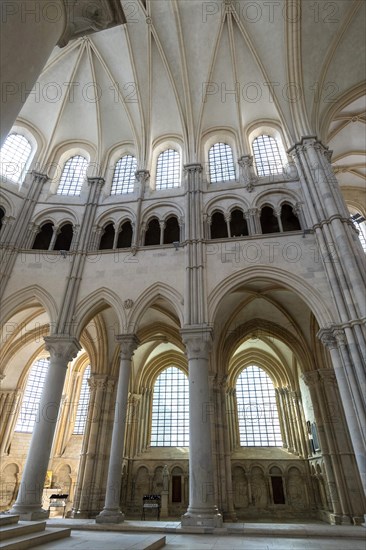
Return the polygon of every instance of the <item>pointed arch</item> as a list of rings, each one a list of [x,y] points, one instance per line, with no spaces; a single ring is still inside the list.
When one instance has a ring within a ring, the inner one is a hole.
[[[51,326],[55,325],[58,317],[58,307],[52,295],[38,285],[33,285],[22,290],[18,291],[2,301],[1,312],[1,318],[0,316],[1,323],[5,323],[11,316],[31,306],[34,306],[36,302],[44,308],[48,315]]]
[[[149,307],[153,305],[156,300],[163,299],[167,301],[173,308],[179,321],[180,327],[183,327],[183,312],[181,306],[183,303],[183,297],[177,290],[170,286],[159,282],[157,282],[149,287],[137,298],[128,323],[129,331],[127,332],[135,332],[139,326],[143,315]]]
[[[73,326],[76,338],[79,338],[82,331],[86,325],[93,317],[106,308],[111,307],[115,313],[118,321],[118,334],[122,333],[126,325],[126,316],[124,310],[123,304],[118,295],[107,288],[103,287],[85,297],[76,307]]]

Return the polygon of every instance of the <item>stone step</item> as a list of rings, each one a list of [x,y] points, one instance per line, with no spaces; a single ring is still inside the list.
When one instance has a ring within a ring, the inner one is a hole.
[[[23,522],[11,524],[5,525],[7,526],[2,526],[0,536],[0,542],[8,539],[25,535],[37,532],[44,531],[46,527],[46,521],[41,521],[39,522]]]
[[[60,529],[50,529],[46,528],[45,530],[37,533],[33,533],[17,537],[4,541],[0,541],[0,550],[24,550],[53,541],[68,537],[70,536],[71,530],[66,528]]]
[[[19,520],[20,516],[15,514],[0,514],[0,526],[17,523]]]

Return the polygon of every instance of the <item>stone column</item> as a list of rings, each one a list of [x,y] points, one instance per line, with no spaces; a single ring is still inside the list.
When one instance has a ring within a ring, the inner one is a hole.
[[[0,297],[4,295],[5,289],[10,276],[17,257],[18,252],[22,247],[26,239],[26,234],[43,186],[48,181],[48,176],[37,172],[33,172],[28,174],[24,183],[24,187],[28,187],[28,191],[17,216],[16,222],[12,225],[10,230],[7,235],[7,240],[1,250],[0,271]]]
[[[124,515],[120,509],[120,494],[122,467],[126,426],[128,401],[128,390],[130,377],[132,357],[135,350],[139,343],[137,338],[134,334],[118,335],[117,340],[121,345],[120,364],[113,429],[112,436],[111,450],[108,474],[106,498],[104,509],[96,518],[96,523],[120,523],[124,521]]]
[[[355,371],[348,359],[348,351],[346,348],[346,338],[344,332],[339,329],[321,329],[317,335],[324,345],[329,349],[339,390],[352,443],[365,495],[366,495],[366,462],[365,439],[366,422],[365,417],[365,409],[362,403],[362,397],[358,393],[363,390],[357,384],[355,377]]]
[[[98,512],[101,508],[93,508],[95,499],[95,493],[100,494],[102,489],[101,484],[97,482],[97,467],[100,465],[104,466],[105,461],[104,457],[107,452],[105,445],[100,445],[100,443],[106,435],[107,429],[107,419],[110,408],[110,398],[114,388],[114,380],[110,380],[107,376],[99,374],[92,374],[88,382],[90,389],[90,396],[88,412],[79,464],[75,497],[73,504],[72,517],[80,519],[92,517],[93,512]]]
[[[142,204],[144,197],[145,192],[145,188],[150,177],[149,171],[145,170],[138,170],[135,174],[138,185],[138,190],[137,209],[136,214],[135,229],[133,232],[132,245],[131,243],[132,253],[136,255],[137,248],[144,245],[143,237],[144,233],[142,232],[141,221],[141,216]]]
[[[188,326],[181,331],[183,341],[186,347],[189,367],[189,403],[190,425],[189,468],[189,480],[190,492],[188,510],[182,518],[182,526],[209,527],[222,527],[222,518],[215,503],[211,429],[211,416],[213,412],[213,402],[209,387],[209,354],[212,343],[212,331],[206,326]]]
[[[248,192],[252,192],[255,184],[259,177],[255,174],[253,166],[253,157],[250,155],[244,155],[237,161],[241,169],[241,178]]]
[[[42,509],[42,493],[58,416],[68,363],[75,357],[81,348],[76,339],[66,335],[45,336],[45,346],[50,355],[50,363],[43,389],[40,404],[39,422],[35,424],[28,454],[23,474],[17,499],[10,513],[19,514],[23,520],[35,520],[44,518],[48,516],[48,512]]]
[[[15,390],[5,390],[0,392],[0,419],[1,417],[0,426],[0,456],[8,454],[11,442],[11,437],[14,432],[14,428],[17,417],[18,410],[21,400],[22,392]],[[2,379],[1,375],[0,382]]]
[[[56,45],[63,47],[73,38],[115,26],[126,22],[122,7],[119,2],[107,0],[100,0],[96,3],[89,0],[41,0],[11,0],[11,2],[1,2],[0,6],[1,28],[1,50],[7,54],[2,56],[0,85],[3,92],[2,102],[6,103],[6,109],[2,109],[0,147],[6,138],[27,97],[34,87],[37,94],[36,82],[53,50]]]

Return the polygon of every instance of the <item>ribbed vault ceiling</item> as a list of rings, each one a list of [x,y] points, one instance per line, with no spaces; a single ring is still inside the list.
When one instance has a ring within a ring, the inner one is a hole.
[[[364,103],[360,98],[365,75],[364,35],[365,3],[361,0],[336,0],[330,3],[287,0],[274,2],[239,0],[216,0],[212,2],[197,0],[122,0],[128,24],[72,41],[66,48],[54,50],[33,93],[29,97],[19,117],[39,128],[48,146],[43,158],[49,158],[55,147],[64,141],[87,140],[97,150],[97,161],[101,161],[112,147],[123,142],[133,142],[141,167],[149,166],[152,145],[163,136],[177,136],[184,144],[185,163],[201,159],[201,137],[212,128],[230,128],[236,135],[240,155],[248,153],[247,130],[258,120],[276,120],[283,129],[287,147],[304,135],[317,135],[334,147],[337,167],[347,168],[346,185],[363,185],[365,177]],[[348,93],[352,104],[337,112],[334,106],[347,101]],[[323,123],[332,109],[332,114],[325,128]]]

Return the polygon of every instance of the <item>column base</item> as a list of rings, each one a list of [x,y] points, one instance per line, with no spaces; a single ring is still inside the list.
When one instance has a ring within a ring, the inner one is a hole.
[[[6,513],[11,514],[18,515],[21,521],[35,521],[44,520],[49,518],[49,510],[45,510],[41,508],[29,509],[25,506],[15,506]]]
[[[96,523],[101,524],[118,524],[124,522],[125,517],[123,513],[119,510],[117,509],[112,510],[104,509],[95,519]]]
[[[160,518],[165,519],[163,518],[168,518],[168,495],[169,497],[168,491],[162,491],[161,494],[161,501]]]
[[[329,517],[330,519],[330,523],[334,525],[351,525],[352,523],[351,519],[349,516],[338,514],[330,513]]]
[[[196,513],[188,512],[182,516],[181,520],[182,528],[187,527],[200,527],[219,528],[223,528],[223,519],[221,514],[213,512],[212,514],[208,513]]]

